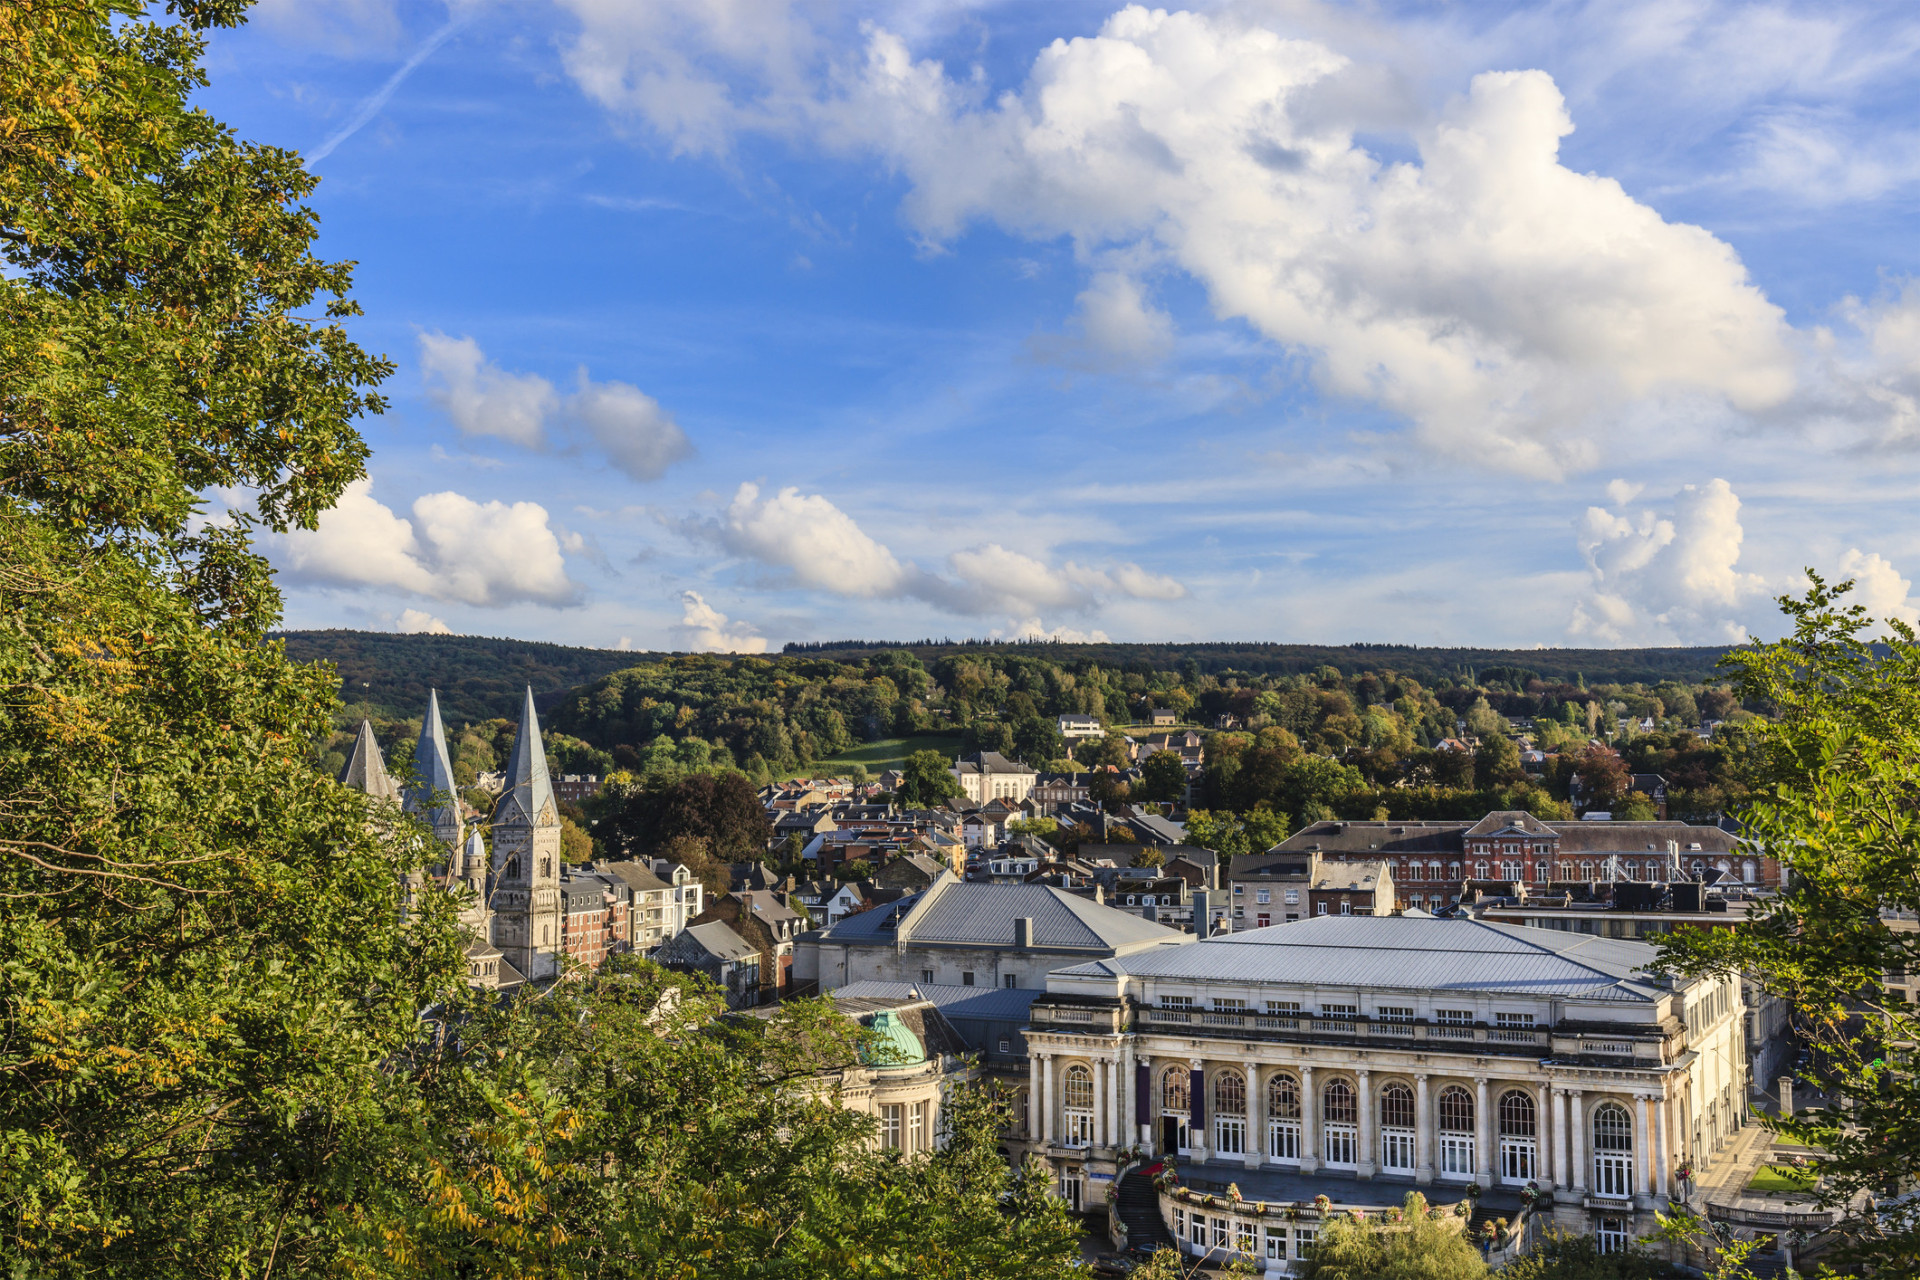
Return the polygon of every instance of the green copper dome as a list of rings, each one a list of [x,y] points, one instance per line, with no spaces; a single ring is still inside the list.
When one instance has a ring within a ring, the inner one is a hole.
[[[925,1052],[920,1040],[898,1015],[888,1009],[874,1014],[869,1026],[876,1033],[878,1042],[872,1045],[861,1055],[868,1065],[879,1067],[897,1067],[917,1064],[925,1060]]]

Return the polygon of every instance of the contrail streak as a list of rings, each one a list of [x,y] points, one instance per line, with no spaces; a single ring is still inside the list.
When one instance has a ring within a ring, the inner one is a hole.
[[[465,20],[465,14],[450,19],[430,36],[387,80],[383,85],[366,99],[346,123],[308,155],[306,162],[309,168],[327,158],[336,148],[370,121],[386,104],[405,78],[446,41]]]

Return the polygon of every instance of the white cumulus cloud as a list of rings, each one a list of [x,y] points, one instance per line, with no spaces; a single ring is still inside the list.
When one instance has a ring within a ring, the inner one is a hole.
[[[584,368],[578,372],[576,392],[563,398],[544,376],[509,372],[488,359],[473,337],[452,338],[437,331],[419,334],[421,368],[431,397],[464,435],[495,437],[538,451],[554,446],[553,429],[570,438],[569,448],[584,440],[596,446],[616,468],[637,481],[656,481],[671,466],[692,456],[693,448],[683,429],[658,401],[632,385],[617,381],[593,382]]]
[[[445,621],[427,612],[411,608],[403,610],[394,622],[394,630],[402,634],[423,634],[452,635],[451,629]]]
[[[1575,606],[1570,634],[1604,644],[1735,644],[1748,638],[1742,608],[1766,588],[1762,578],[1737,568],[1744,534],[1739,518],[1740,500],[1726,480],[1716,479],[1702,486],[1687,485],[1661,509],[1618,502],[1619,511],[1590,506],[1578,526],[1578,544],[1592,577],[1591,591]],[[1621,486],[1612,491],[1617,496],[1631,491]]]
[[[334,586],[393,589],[432,598],[488,606],[524,601],[558,606],[577,602],[581,589],[569,579],[559,541],[542,506],[529,502],[479,502],[451,491],[423,495],[414,501],[409,518],[401,516],[371,496],[371,481],[364,477],[348,487],[339,503],[319,517],[317,528],[267,536],[263,543],[276,567],[292,579]]]
[[[1683,399],[1758,413],[1781,404],[1795,389],[1793,334],[1728,245],[1699,227],[1668,222],[1611,179],[1566,168],[1558,148],[1574,126],[1557,85],[1539,70],[1484,72],[1453,105],[1412,129],[1418,160],[1386,163],[1356,142],[1352,87],[1369,72],[1325,41],[1289,39],[1240,15],[1122,8],[1093,36],[1053,42],[1038,54],[1019,88],[989,99],[980,80],[915,57],[899,35],[869,23],[861,56],[836,56],[791,8],[776,7],[753,25],[737,6],[662,2],[640,18],[607,0],[569,0],[582,25],[568,62],[581,87],[612,110],[639,118],[686,150],[723,150],[731,133],[753,129],[880,160],[907,177],[906,218],[924,238],[945,241],[976,221],[1179,268],[1205,286],[1217,315],[1246,320],[1280,347],[1307,356],[1330,393],[1376,402],[1405,417],[1431,448],[1487,465],[1547,476],[1594,464],[1629,406]],[[1089,339],[1115,350],[1155,350],[1168,332],[1129,276],[1101,271],[1082,296],[1080,324]]]
[[[1900,574],[1893,564],[1877,553],[1864,553],[1857,548],[1850,548],[1839,561],[1839,577],[1854,580],[1855,586],[1844,602],[1862,605],[1875,620],[1897,620],[1912,626],[1920,626],[1920,606],[1911,597],[1912,581]]]
[[[690,590],[682,592],[683,620],[674,630],[694,651],[762,654],[768,647],[768,639],[755,633],[750,624],[731,620],[712,606],[697,592]]]
[[[1101,568],[1068,561],[1055,565],[994,542],[956,550],[947,556],[944,572],[934,572],[897,556],[827,498],[788,486],[767,497],[756,484],[742,483],[719,518],[687,521],[681,528],[692,537],[715,543],[734,555],[780,572],[787,583],[855,598],[915,598],[957,614],[976,616],[998,612],[1033,613],[1043,609],[1087,610],[1115,597],[1171,601],[1187,594],[1182,583],[1129,562]]]

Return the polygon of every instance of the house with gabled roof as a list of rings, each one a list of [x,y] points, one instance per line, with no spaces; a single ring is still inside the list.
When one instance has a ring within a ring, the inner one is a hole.
[[[1187,942],[1190,936],[1049,885],[965,882],[946,872],[928,889],[801,936],[795,950],[795,987],[815,981],[824,992],[857,980],[910,981],[966,986],[1039,987],[1053,968],[1096,957],[1126,955]]]

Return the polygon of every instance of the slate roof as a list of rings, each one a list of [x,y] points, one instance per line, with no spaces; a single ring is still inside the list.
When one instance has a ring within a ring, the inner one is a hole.
[[[594,871],[603,875],[618,877],[633,893],[654,892],[670,889],[672,886],[658,876],[645,864],[635,861],[598,861],[593,864]]]
[[[947,873],[928,889],[887,907],[849,917],[821,932],[823,942],[893,945],[901,917],[925,903],[909,924],[910,940],[916,944],[1013,947],[1016,918],[1032,918],[1035,948],[1055,950],[1092,950],[1104,952],[1158,942],[1180,943],[1187,935],[1047,885],[960,882]]]
[[[1011,774],[1034,773],[1032,769],[1023,763],[1009,761],[1001,753],[988,751],[958,758],[954,767],[955,772],[961,774]]]
[[[1057,976],[1131,976],[1407,990],[1478,991],[1530,996],[1566,996],[1615,1002],[1651,1002],[1662,990],[1638,968],[1651,962],[1657,952],[1651,944],[1480,921],[1407,917],[1329,916],[1239,933],[1137,955],[1104,959],[1056,971]]]
[[[693,953],[702,952],[720,961],[738,960],[759,957],[758,948],[744,940],[724,922],[714,921],[703,924],[691,925],[663,945],[661,956],[668,959],[690,958]]]
[[[1531,837],[1549,837],[1561,834],[1556,829],[1525,811],[1494,811],[1465,831],[1466,836],[1477,838],[1493,837],[1509,833]]]
[[[396,801],[400,798],[399,789],[386,770],[383,757],[369,721],[364,717],[360,723],[351,757],[340,779],[341,784],[360,791],[374,799]]]
[[[1376,861],[1364,862],[1335,861],[1320,863],[1321,873],[1311,886],[1313,890],[1333,891],[1374,889],[1387,874],[1388,864]]]
[[[1737,836],[1717,826],[1698,826],[1676,821],[1583,821],[1564,823],[1557,829],[1562,837],[1560,852],[1563,856],[1585,852],[1665,855],[1668,840],[1677,841],[1682,855],[1733,852],[1739,844]],[[1701,845],[1701,850],[1690,849],[1695,842]]]
[[[1473,824],[1462,822],[1444,823],[1349,821],[1327,820],[1314,823],[1266,851],[1266,856],[1297,855],[1316,849],[1328,853],[1374,852],[1382,854],[1419,853],[1460,853],[1464,834]],[[1259,870],[1258,859],[1236,859],[1235,871]]]
[[[451,765],[436,690],[430,690],[429,704],[414,755],[415,784],[406,791],[404,806],[407,812],[421,815],[434,827],[458,824],[458,787]],[[432,803],[436,797],[446,798],[446,802],[437,806]]]
[[[861,980],[827,992],[836,1003],[850,1001],[893,1001],[920,998],[931,1002],[948,1017],[981,1020],[1017,1020],[1027,1018],[1031,1002],[1047,993],[1035,988],[1016,989],[866,980]]]
[[[504,788],[494,808],[493,820],[494,826],[549,826],[558,824],[558,813],[550,783],[532,692],[529,685],[525,692],[521,719],[506,771]]]

